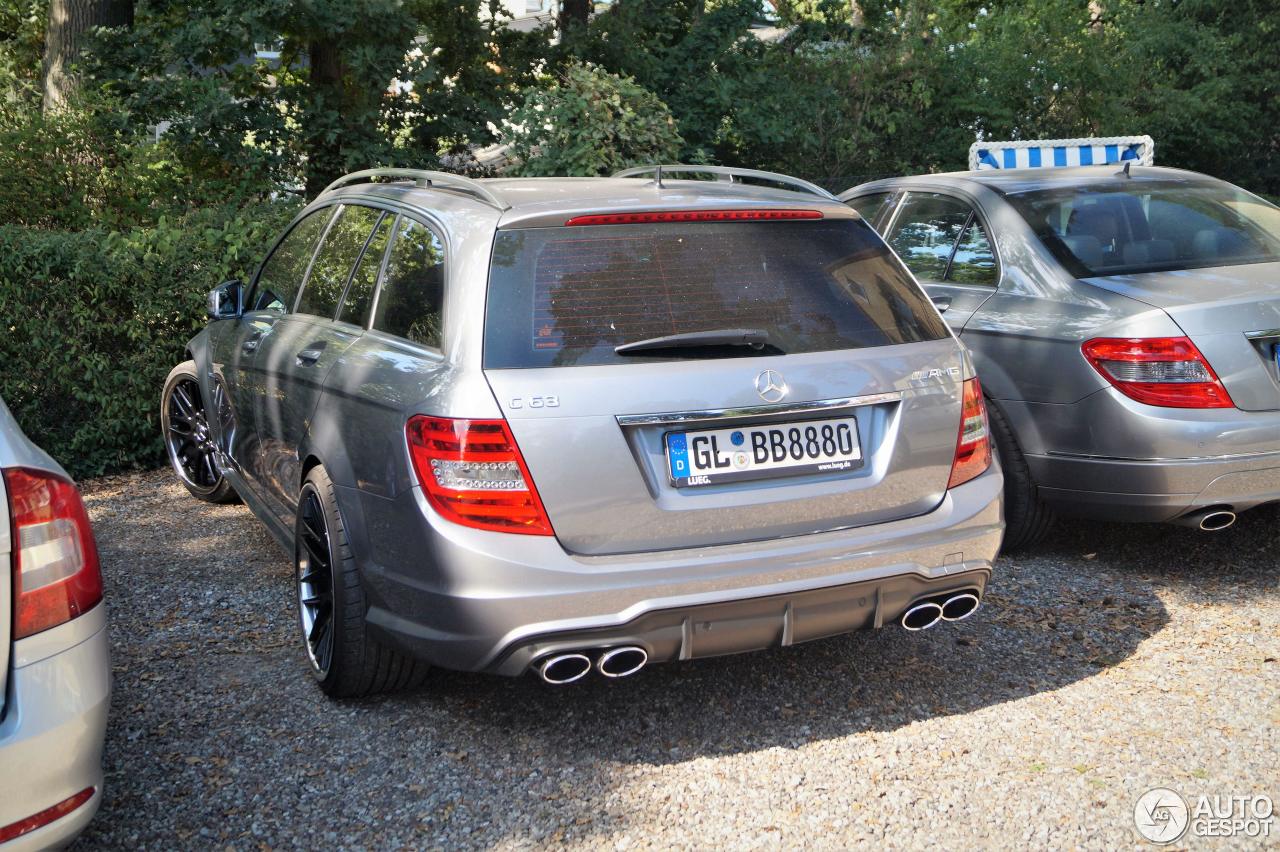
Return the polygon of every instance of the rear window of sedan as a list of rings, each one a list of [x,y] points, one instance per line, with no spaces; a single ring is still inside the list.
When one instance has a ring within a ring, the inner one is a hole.
[[[1103,276],[1280,261],[1280,209],[1248,193],[1225,184],[1135,181],[1117,179],[1116,183],[1029,191],[1006,196],[1046,245],[1075,277]]]
[[[614,347],[669,335],[724,329],[752,329],[767,332],[768,346],[758,354],[786,354],[872,347],[940,339],[949,334],[934,307],[873,230],[860,220],[835,220],[786,222],[717,222],[598,225],[500,231],[496,237],[488,292],[484,363],[489,369],[611,364],[694,357],[733,357],[754,354],[750,347],[665,350],[619,356]]]

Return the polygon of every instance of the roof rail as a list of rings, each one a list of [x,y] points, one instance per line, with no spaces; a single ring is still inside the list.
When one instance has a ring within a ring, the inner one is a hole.
[[[372,168],[348,174],[334,181],[325,188],[323,194],[348,184],[381,177],[411,180],[419,187],[430,188],[437,186],[468,194],[502,212],[511,207],[496,194],[475,179],[460,175],[443,172],[406,168]]]
[[[660,185],[662,176],[667,173],[696,173],[716,175],[718,180],[735,182],[735,178],[748,178],[786,185],[828,200],[837,201],[836,197],[831,193],[814,184],[799,178],[778,173],[743,168],[707,165],[664,164],[630,168],[614,173],[611,177],[624,178],[654,174],[656,182]]]

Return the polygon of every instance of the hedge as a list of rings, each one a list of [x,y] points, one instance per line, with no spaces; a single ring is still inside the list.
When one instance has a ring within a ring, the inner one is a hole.
[[[156,464],[164,458],[158,423],[159,393],[167,372],[183,358],[185,342],[203,325],[206,293],[221,280],[247,275],[296,208],[286,202],[264,202],[239,209],[206,209],[121,232],[95,228],[76,232],[46,231],[11,225],[0,226],[0,367],[0,393],[27,434],[78,478]]]

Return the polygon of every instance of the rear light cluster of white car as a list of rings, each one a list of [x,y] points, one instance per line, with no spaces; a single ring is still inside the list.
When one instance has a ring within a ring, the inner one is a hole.
[[[1083,344],[1082,351],[1089,362],[1111,385],[1130,398],[1148,405],[1177,408],[1234,408],[1234,403],[1213,369],[1191,340],[1185,337],[1163,337],[1159,338],[1095,338]]]
[[[97,549],[83,502],[74,484],[58,476],[42,471],[18,468],[3,471],[9,504],[14,558],[13,584],[14,596],[13,639],[21,639],[67,622],[90,610],[101,601],[103,589]]]
[[[991,463],[990,433],[985,404],[979,380],[973,377],[963,383],[962,418],[948,489],[970,481],[986,471]]]
[[[503,420],[474,420],[414,416],[407,425],[407,438],[415,473],[430,503],[446,519],[472,528],[538,535],[554,535],[549,520],[507,423]]]

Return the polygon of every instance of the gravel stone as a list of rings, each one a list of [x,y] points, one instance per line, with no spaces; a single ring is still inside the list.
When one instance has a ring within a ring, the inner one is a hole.
[[[297,640],[290,560],[244,507],[199,504],[164,471],[92,480],[84,490],[102,554],[116,680],[106,750],[106,800],[77,848],[469,848],[845,848],[874,843],[887,848],[1052,846],[1107,849],[1141,844],[1132,822],[1134,799],[1153,786],[1170,786],[1185,794],[1280,794],[1280,511],[1271,506],[1245,514],[1230,531],[1210,534],[1174,527],[1066,522],[1035,552],[1001,559],[983,606],[970,620],[914,634],[894,627],[767,652],[653,667],[620,682],[594,678],[556,689],[535,680],[436,672],[421,691],[354,702],[330,703],[311,681]]]

